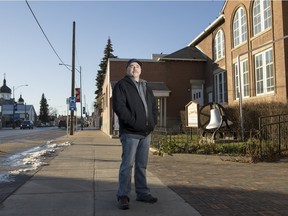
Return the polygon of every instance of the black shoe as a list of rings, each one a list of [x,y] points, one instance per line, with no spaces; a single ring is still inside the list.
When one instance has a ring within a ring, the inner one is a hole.
[[[126,196],[120,196],[122,197],[118,197],[118,205],[119,209],[120,209],[124,210],[129,209],[129,198]]]
[[[154,197],[150,194],[145,196],[139,197],[138,198],[137,196],[136,201],[139,201],[149,203],[156,203],[158,199],[155,197]]]

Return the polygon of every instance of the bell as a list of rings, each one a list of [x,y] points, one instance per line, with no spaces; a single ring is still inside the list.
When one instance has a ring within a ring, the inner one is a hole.
[[[208,125],[207,124],[206,129],[215,129],[219,127],[221,123],[221,116],[219,110],[220,109],[216,109],[214,108],[210,110],[210,121]]]

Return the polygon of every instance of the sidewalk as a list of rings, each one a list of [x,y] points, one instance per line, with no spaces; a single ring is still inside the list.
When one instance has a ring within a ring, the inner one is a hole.
[[[172,156],[159,157],[155,156],[150,156],[149,165],[149,169],[152,170],[154,175],[160,178],[163,183],[174,191],[180,196],[203,216],[288,216],[288,162],[287,158],[277,162],[246,163],[238,162],[234,162],[235,158],[227,156],[184,154],[175,154]]]
[[[119,216],[123,215],[144,216],[150,215],[169,216],[187,216],[201,216],[198,212],[186,202],[178,195],[166,186],[148,170],[148,182],[152,194],[158,197],[158,202],[154,204],[148,204],[135,201],[135,194],[133,188],[130,200],[130,210],[119,210],[117,206],[116,196],[118,177],[118,171],[121,159],[121,146],[118,139],[111,139],[100,131],[90,130],[85,130],[76,133],[68,138],[62,136],[62,140],[70,140],[72,145],[66,148],[57,156],[49,162],[49,166],[42,167],[32,178],[23,185],[0,205],[0,216],[7,216],[87,216],[110,216],[114,215]]]

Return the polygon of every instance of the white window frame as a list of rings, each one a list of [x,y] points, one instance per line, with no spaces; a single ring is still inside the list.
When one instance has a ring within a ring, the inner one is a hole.
[[[233,21],[233,31],[234,47],[235,47],[247,41],[247,30],[246,17],[246,13],[243,7],[240,7],[235,14]]]
[[[261,95],[274,93],[274,87],[275,89],[274,82],[274,70],[273,55],[272,48],[269,49],[264,51],[254,56],[255,77],[256,96],[260,96]]]
[[[245,60],[240,61],[240,74],[239,76],[238,69],[238,63],[234,64],[234,90],[235,95],[234,95],[236,99],[239,99],[240,89],[240,84],[239,79],[241,74],[241,84],[242,98],[247,98],[250,96],[250,92],[249,90],[250,86],[249,77],[249,68],[248,59],[243,59]]]
[[[226,71],[221,71],[221,72],[214,74],[214,84],[215,102],[221,104],[227,102],[227,84]]]
[[[214,61],[216,61],[224,57],[225,53],[224,48],[225,48],[224,43],[224,34],[222,30],[219,30],[216,35],[214,39]]]
[[[271,1],[269,0],[255,0],[253,6],[253,30],[254,36],[260,33],[266,29],[271,27],[272,25],[271,6]]]

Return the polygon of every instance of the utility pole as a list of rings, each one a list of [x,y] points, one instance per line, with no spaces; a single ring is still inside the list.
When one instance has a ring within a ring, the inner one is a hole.
[[[73,31],[72,48],[72,74],[71,91],[71,97],[74,98],[75,96],[75,25],[76,25],[74,20],[73,25]],[[71,109],[70,114],[70,135],[73,135],[74,131],[74,126],[73,122],[74,118],[74,111],[75,110]]]
[[[82,78],[81,65],[80,67],[80,103],[81,109],[80,107],[81,115],[81,130],[83,130],[83,113],[82,98],[82,90],[83,92],[82,85]]]

